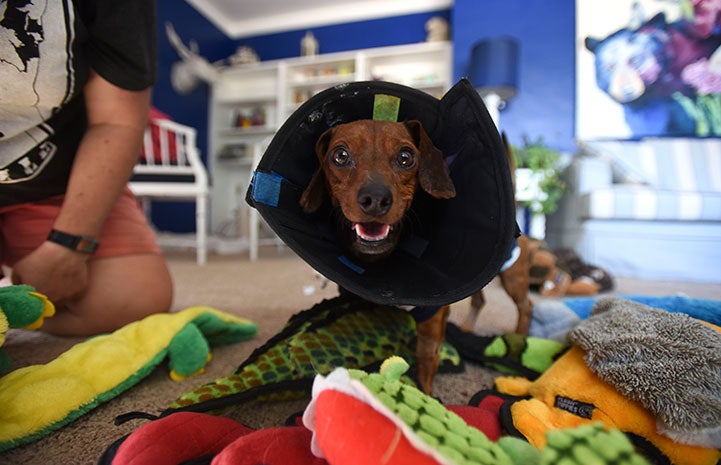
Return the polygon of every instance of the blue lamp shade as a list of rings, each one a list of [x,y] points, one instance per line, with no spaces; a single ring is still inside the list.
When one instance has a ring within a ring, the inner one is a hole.
[[[508,100],[516,94],[518,81],[518,44],[516,40],[509,37],[501,37],[478,41],[472,48],[469,69],[469,79],[473,85],[482,95],[493,93],[499,95],[502,100]]]

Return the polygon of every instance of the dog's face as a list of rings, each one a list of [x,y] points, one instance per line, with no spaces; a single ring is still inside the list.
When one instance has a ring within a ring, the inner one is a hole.
[[[306,213],[315,212],[329,196],[334,208],[343,213],[338,229],[341,241],[352,254],[367,261],[377,260],[390,254],[395,248],[399,240],[402,220],[410,206],[418,186],[434,197],[447,199],[455,196],[455,190],[441,153],[431,142],[420,122],[412,121],[401,123],[367,120],[360,120],[331,128],[321,135],[316,144],[316,151],[320,164],[320,168],[302,195],[300,203]]]

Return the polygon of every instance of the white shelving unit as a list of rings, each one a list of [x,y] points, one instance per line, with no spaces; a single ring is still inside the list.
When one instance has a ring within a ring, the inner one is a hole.
[[[430,42],[407,45],[376,48],[264,62],[223,69],[211,92],[209,119],[209,167],[212,181],[211,198],[211,233],[249,247],[253,259],[258,245],[268,242],[276,242],[274,236],[258,225],[257,215],[252,214],[244,199],[249,183],[252,171],[275,133],[289,115],[310,97],[327,88],[350,81],[379,80],[390,81],[414,87],[439,97],[452,86],[452,45],[448,42]]]

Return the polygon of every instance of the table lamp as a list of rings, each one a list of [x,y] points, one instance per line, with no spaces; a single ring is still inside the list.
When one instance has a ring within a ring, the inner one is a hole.
[[[469,79],[482,98],[497,128],[498,127],[499,113],[507,101],[517,93],[518,66],[518,44],[515,39],[508,37],[500,37],[477,41],[472,48],[469,69]]]

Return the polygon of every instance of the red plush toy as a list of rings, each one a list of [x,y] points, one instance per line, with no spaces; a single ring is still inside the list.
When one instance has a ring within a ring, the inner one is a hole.
[[[122,442],[115,453],[107,453],[99,464],[126,465],[170,465],[201,457],[213,456],[213,465],[356,465],[364,465],[376,463],[426,465],[477,463],[513,464],[506,453],[485,434],[495,441],[501,436],[497,405],[472,406],[456,406],[448,408],[398,379],[408,367],[403,359],[396,357],[386,361],[381,374],[370,375],[358,370],[337,369],[326,377],[318,376],[314,385],[314,397],[302,418],[306,426],[282,427],[253,430],[232,419],[202,413],[178,412],[144,425]],[[536,452],[531,446],[520,440],[515,440],[518,447]],[[404,399],[391,400],[392,393]]]

